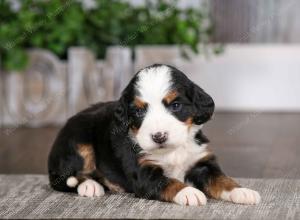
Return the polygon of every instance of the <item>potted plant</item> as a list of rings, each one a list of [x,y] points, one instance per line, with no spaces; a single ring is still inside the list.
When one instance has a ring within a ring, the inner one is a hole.
[[[64,115],[57,122],[63,121],[65,117],[75,112],[88,103],[74,104],[75,100],[85,89],[83,75],[90,75],[89,82],[97,80],[99,69],[105,70],[106,76],[114,85],[114,96],[118,95],[133,71],[131,58],[136,61],[136,67],[143,62],[143,56],[149,58],[153,54],[160,55],[159,59],[163,62],[175,56],[182,56],[186,58],[191,53],[199,53],[199,45],[204,48],[209,44],[213,26],[209,22],[209,14],[200,8],[178,8],[176,2],[160,0],[152,1],[146,1],[144,5],[133,5],[123,0],[95,0],[93,5],[87,8],[83,1],[65,0],[32,0],[20,1],[17,8],[8,0],[0,0],[0,61],[2,73],[2,94],[0,100],[3,112],[0,116],[4,124],[23,125],[37,125],[54,122],[57,115]],[[53,91],[58,90],[63,94],[59,100],[51,114],[47,113],[49,102],[45,102],[45,90],[51,86],[52,96],[46,97],[48,101],[57,96]],[[28,89],[34,94],[38,92],[36,100],[25,101]],[[41,57],[51,60],[42,67],[36,64],[41,62]],[[47,77],[47,70],[55,71],[55,79]],[[78,51],[70,52],[69,48],[84,48]],[[32,74],[34,68],[37,68],[40,74]],[[91,90],[87,92],[89,96],[95,96]],[[109,73],[114,74],[113,78],[108,77]],[[19,117],[11,116],[13,111]],[[44,109],[37,106],[44,104]],[[74,81],[79,84],[74,87]],[[55,80],[61,82],[55,84]],[[152,46],[146,49],[145,46]],[[214,49],[218,52],[218,47]],[[35,53],[38,48],[39,53]],[[48,119],[43,121],[49,115]]]

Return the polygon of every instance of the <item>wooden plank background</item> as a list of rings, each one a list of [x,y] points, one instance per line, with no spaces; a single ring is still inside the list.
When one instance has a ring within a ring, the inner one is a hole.
[[[300,15],[299,11],[300,7],[300,0],[212,0],[210,5],[211,9],[211,16],[215,25],[214,42],[239,42],[244,43],[248,42],[253,43],[300,43]]]

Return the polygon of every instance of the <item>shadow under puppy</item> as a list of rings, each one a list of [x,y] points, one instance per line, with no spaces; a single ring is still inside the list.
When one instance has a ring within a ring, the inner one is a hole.
[[[207,139],[201,131],[202,125],[211,118],[214,110],[214,103],[211,97],[189,79],[179,70],[171,66],[156,64],[139,71],[133,78],[122,94],[121,98],[116,102],[99,103],[77,114],[68,120],[66,124],[59,133],[49,156],[48,167],[50,182],[53,189],[66,192],[77,192],[82,196],[103,196],[106,189],[117,192],[132,192],[138,197],[176,203],[183,205],[197,206],[206,204],[208,197],[244,204],[257,204],[260,200],[259,194],[255,191],[240,186],[232,179],[224,174],[218,165],[215,157],[207,148]]]

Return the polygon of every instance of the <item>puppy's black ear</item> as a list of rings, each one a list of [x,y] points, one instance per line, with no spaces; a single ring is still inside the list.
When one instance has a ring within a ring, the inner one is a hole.
[[[215,105],[213,100],[205,91],[195,84],[196,83],[191,82],[191,86],[189,90],[190,92],[189,96],[192,101],[194,108],[194,123],[198,125],[202,124],[206,122],[212,117],[214,110]]]
[[[128,103],[127,99],[125,95],[123,95],[119,100],[117,106],[117,107],[114,113],[114,118],[115,126],[116,126],[120,129],[118,129],[122,134],[122,132],[126,133],[128,131],[129,125],[128,108]]]

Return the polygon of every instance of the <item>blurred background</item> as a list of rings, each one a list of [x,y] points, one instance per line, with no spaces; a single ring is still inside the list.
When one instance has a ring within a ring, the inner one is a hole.
[[[274,178],[300,178],[300,75],[300,16],[299,12],[300,2],[296,0],[254,0],[250,1],[232,0],[181,0],[175,1],[155,0],[0,0],[0,137],[0,173],[12,174],[17,173],[47,173],[47,156],[57,133],[68,117],[96,102],[117,99],[125,86],[137,70],[153,63],[164,63],[173,65],[180,69],[212,96],[216,104],[216,114],[204,129],[211,142],[210,147],[215,151],[225,172],[235,177]]]

